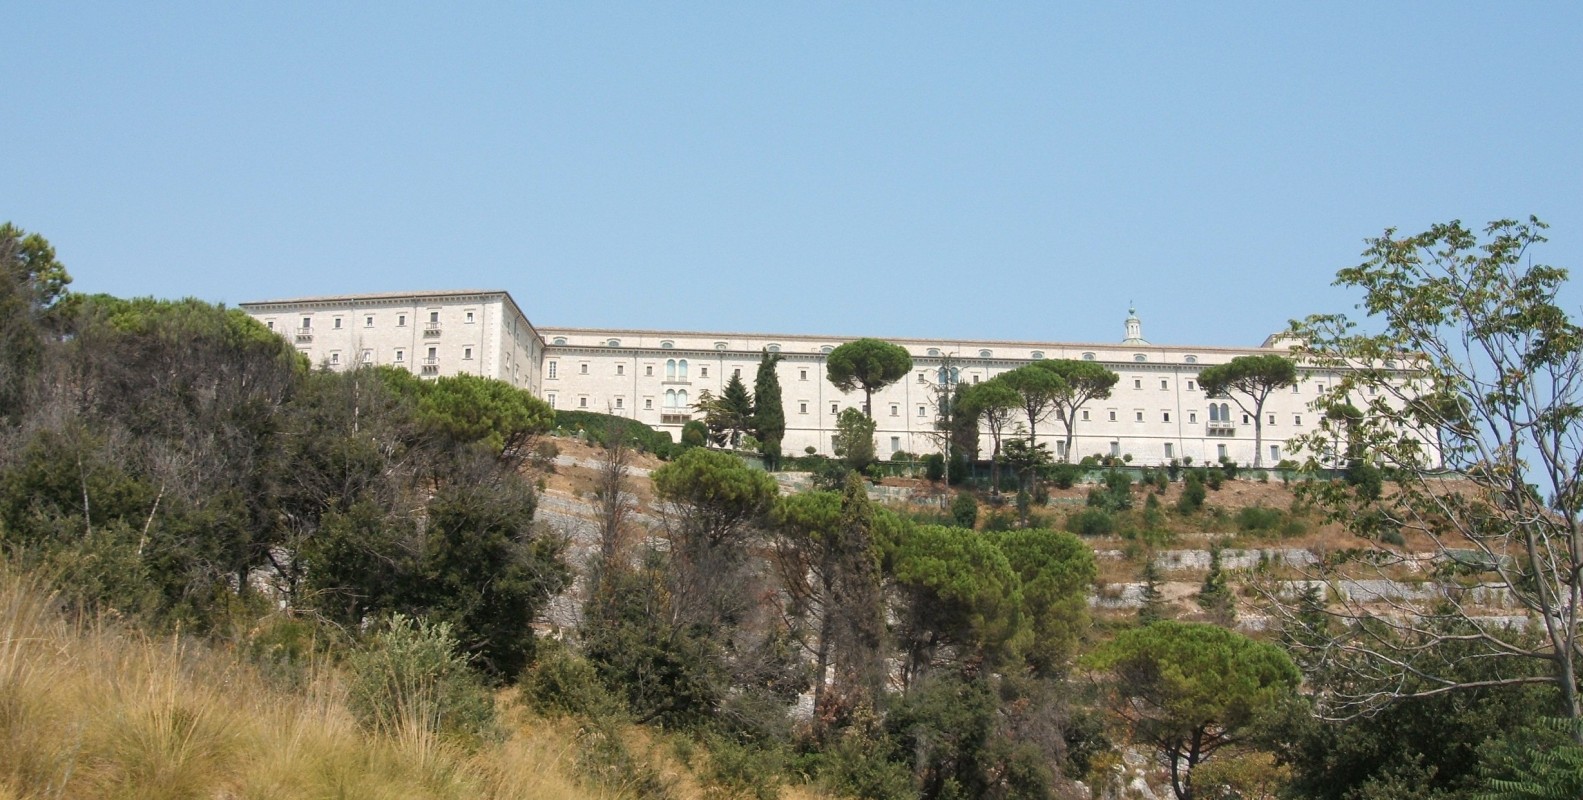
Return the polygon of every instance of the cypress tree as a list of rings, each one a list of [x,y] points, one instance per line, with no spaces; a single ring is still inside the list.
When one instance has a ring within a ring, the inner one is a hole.
[[[762,355],[755,378],[754,401],[752,425],[755,434],[762,446],[762,451],[767,467],[773,471],[780,467],[781,445],[785,430],[785,415],[782,400],[782,393],[776,368],[781,356],[770,354],[766,349]]]

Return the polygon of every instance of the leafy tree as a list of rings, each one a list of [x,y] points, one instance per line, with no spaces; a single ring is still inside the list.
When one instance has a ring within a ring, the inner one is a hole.
[[[754,414],[753,401],[740,377],[733,374],[719,397],[713,397],[706,391],[700,393],[698,409],[705,414],[704,421],[710,432],[710,437],[717,445],[735,448],[739,446],[742,433],[752,429]]]
[[[1027,621],[1023,618],[1020,580],[1004,553],[986,538],[974,532],[943,526],[919,526],[907,530],[891,552],[892,576],[903,597],[898,634],[906,653],[902,679],[907,686],[930,670],[944,653],[952,653],[963,665],[985,661],[1000,665],[1019,652],[1027,636]]]
[[[1057,390],[1051,398],[1057,418],[1066,430],[1065,445],[1061,454],[1061,461],[1068,462],[1071,457],[1076,426],[1081,408],[1090,400],[1109,398],[1112,387],[1119,381],[1119,375],[1096,362],[1066,359],[1052,359],[1036,362],[1034,366],[1057,375],[1061,380]]]
[[[857,409],[847,408],[838,416],[833,446],[834,454],[845,461],[852,470],[861,471],[875,460],[874,432],[876,426],[873,420]]]
[[[1020,408],[1020,395],[1008,384],[996,378],[970,387],[964,390],[958,413],[981,420],[987,429],[992,443],[991,472],[991,492],[999,495],[1000,487],[999,471],[1002,452],[1003,434],[1011,423],[1013,414]]]
[[[26,381],[38,370],[42,360],[45,320],[59,305],[71,279],[56,257],[53,247],[40,235],[27,233],[8,222],[0,225],[0,419],[11,416],[21,404]]]
[[[1016,392],[1027,421],[1028,445],[1035,445],[1038,425],[1057,409],[1056,398],[1068,390],[1062,377],[1054,371],[1042,367],[1043,362],[1036,362],[999,375],[995,378]]]
[[[785,414],[777,369],[781,357],[766,350],[762,355],[755,379],[752,429],[756,437],[761,443],[761,449],[768,467],[772,470],[779,469],[781,456],[781,444],[786,428]]]
[[[1173,791],[1179,800],[1194,798],[1193,769],[1222,749],[1243,742],[1261,717],[1276,711],[1293,698],[1302,675],[1282,649],[1217,626],[1165,620],[1124,631],[1087,658],[1089,666],[1110,674],[1111,708],[1130,725],[1134,739],[1154,747],[1169,764]]]
[[[676,620],[684,624],[713,627],[737,614],[750,599],[741,594],[747,586],[743,572],[747,557],[751,526],[769,510],[778,490],[773,479],[762,471],[751,469],[733,454],[699,448],[690,450],[651,473],[655,493],[664,502]]]
[[[681,435],[681,444],[684,448],[705,447],[708,443],[708,429],[703,421],[694,419],[687,422],[683,427]]]
[[[533,439],[549,430],[555,414],[547,404],[530,393],[499,380],[464,374],[439,378],[423,384],[419,402],[419,417],[422,422],[456,443],[479,443],[505,461],[516,464],[525,459]]]
[[[1363,291],[1362,309],[1376,319],[1369,334],[1341,315],[1311,316],[1292,331],[1304,344],[1295,352],[1309,364],[1338,370],[1341,377],[1321,403],[1364,402],[1362,419],[1321,419],[1320,428],[1297,443],[1314,460],[1358,446],[1397,477],[1391,496],[1366,506],[1347,487],[1315,484],[1309,497],[1349,529],[1369,537],[1410,525],[1426,534],[1443,557],[1468,563],[1465,547],[1476,551],[1481,582],[1505,591],[1530,614],[1543,640],[1535,647],[1512,647],[1502,628],[1448,594],[1444,613],[1468,626],[1457,637],[1481,643],[1480,659],[1537,663],[1545,668],[1537,674],[1511,663],[1502,684],[1546,683],[1555,690],[1559,717],[1583,720],[1578,664],[1583,648],[1579,633],[1583,537],[1583,449],[1576,434],[1583,416],[1583,332],[1557,298],[1568,276],[1565,269],[1533,263],[1530,249],[1545,241],[1542,221],[1530,221],[1499,220],[1485,227],[1483,239],[1457,222],[1435,225],[1423,233],[1399,237],[1394,228],[1369,241],[1362,264],[1338,272],[1337,284]],[[1361,655],[1381,679],[1403,670],[1416,677],[1420,694],[1454,692],[1466,686],[1434,652],[1448,639],[1436,616],[1392,617],[1393,636],[1347,637],[1331,652]],[[1394,679],[1362,683],[1335,700],[1365,708],[1397,697]],[[1462,481],[1440,481],[1441,466],[1461,474]],[[1339,612],[1351,620],[1363,610],[1348,606]]]
[[[1020,480],[1019,499],[1019,512],[1021,524],[1025,526],[1029,523],[1029,503],[1036,476],[1042,469],[1053,461],[1044,442],[1033,444],[1018,438],[1007,443],[1005,456],[1008,463],[1018,475]]]
[[[826,366],[828,378],[834,386],[845,393],[861,389],[865,396],[863,413],[872,419],[872,394],[906,376],[912,368],[912,357],[903,347],[872,338],[863,338],[836,347],[827,355]]]
[[[1200,371],[1198,379],[1200,386],[1209,397],[1229,396],[1245,412],[1253,416],[1255,435],[1254,467],[1262,465],[1262,443],[1263,407],[1269,395],[1276,390],[1293,386],[1297,379],[1295,363],[1291,359],[1275,354],[1254,356],[1239,356],[1224,364],[1207,367]]]
[[[1092,549],[1072,534],[1041,529],[1026,529],[994,533],[991,537],[1018,576],[1025,620],[1029,620],[1032,635],[1024,655],[1037,676],[1046,677],[1060,675],[1090,624],[1087,593],[1097,578],[1097,568]]]

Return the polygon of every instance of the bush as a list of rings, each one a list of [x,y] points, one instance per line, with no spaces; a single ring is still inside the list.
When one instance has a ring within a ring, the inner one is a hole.
[[[1206,496],[1205,486],[1198,471],[1189,471],[1186,475],[1184,489],[1176,504],[1177,511],[1184,514],[1196,512],[1203,506]]]
[[[1009,531],[1016,528],[1017,516],[1009,510],[997,510],[989,514],[985,519],[983,530],[988,532]]]
[[[956,526],[962,528],[973,529],[976,525],[978,513],[978,502],[972,495],[966,492],[958,493],[951,507],[951,513]]]
[[[1237,515],[1237,527],[1244,532],[1272,531],[1276,529],[1282,522],[1285,515],[1280,510],[1268,508],[1261,506],[1252,506],[1241,509]]]
[[[523,694],[529,705],[543,715],[569,715],[593,719],[620,714],[624,709],[622,701],[610,693],[600,680],[593,665],[557,643],[548,643],[542,645],[536,662],[527,670],[522,681]]]
[[[945,476],[945,460],[942,454],[936,453],[928,454],[924,459],[926,478],[931,481],[941,481]]]
[[[1072,488],[1082,474],[1082,468],[1069,463],[1062,463],[1052,466],[1048,471],[1051,483],[1058,488],[1063,490]]]
[[[1236,462],[1227,458],[1221,462],[1220,466],[1226,480],[1236,480],[1239,468]]]
[[[555,423],[557,429],[569,434],[581,431],[591,443],[603,446],[615,440],[623,441],[645,452],[656,453],[669,449],[674,443],[670,435],[630,418],[588,411],[565,410],[556,412]],[[683,441],[687,441],[685,427]]]
[[[458,643],[448,623],[431,623],[396,614],[347,660],[352,677],[347,699],[356,716],[369,728],[395,737],[415,727],[421,730],[483,738],[495,733],[494,698],[468,666],[467,660],[456,653]]]
[[[1202,468],[1198,471],[1201,475],[1203,484],[1211,491],[1217,491],[1221,488],[1224,477],[1224,471],[1219,469]]]
[[[1092,537],[1111,535],[1115,530],[1117,524],[1112,514],[1104,509],[1096,507],[1092,507],[1070,514],[1065,520],[1066,529],[1081,536]]]
[[[1131,493],[1131,477],[1124,472],[1113,470],[1105,473],[1102,487],[1096,487],[1090,490],[1086,505],[1111,511],[1123,511],[1131,509],[1133,501]]]
[[[1167,474],[1170,482],[1175,482],[1180,479],[1181,469],[1181,463],[1177,458],[1172,458],[1167,466]]]

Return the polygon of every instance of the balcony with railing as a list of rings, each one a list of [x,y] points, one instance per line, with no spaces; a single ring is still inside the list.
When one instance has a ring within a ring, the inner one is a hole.
[[[1216,421],[1212,420],[1207,423],[1206,432],[1206,436],[1217,437],[1232,437],[1236,435],[1236,424],[1230,421]]]
[[[313,339],[313,332],[311,327],[302,327],[295,330],[295,341],[301,343],[311,342]]]
[[[437,374],[439,366],[439,359],[436,357],[427,357],[421,360],[421,374],[428,375],[432,375]]]
[[[430,322],[425,324],[423,335],[426,337],[438,337],[441,332],[441,325],[437,322]]]

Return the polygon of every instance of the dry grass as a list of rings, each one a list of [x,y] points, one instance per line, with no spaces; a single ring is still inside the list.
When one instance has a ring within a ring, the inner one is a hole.
[[[541,798],[545,800],[600,796],[580,789],[562,768],[568,740],[521,717],[506,741],[469,751],[420,729],[383,737],[366,733],[350,715],[337,674],[325,669],[297,693],[271,688],[249,667],[226,655],[177,638],[150,639],[111,622],[73,624],[56,612],[40,584],[0,569],[0,800],[46,798]]]

